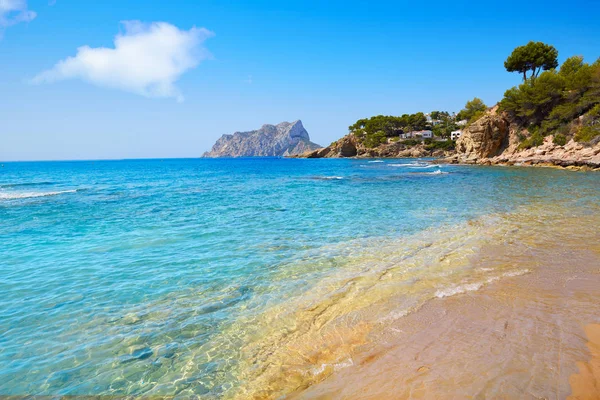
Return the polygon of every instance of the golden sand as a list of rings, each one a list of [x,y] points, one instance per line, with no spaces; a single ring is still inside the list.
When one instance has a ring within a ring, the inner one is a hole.
[[[595,400],[600,399],[600,324],[591,324],[584,328],[589,341],[587,344],[591,354],[591,360],[587,362],[578,362],[579,373],[571,376],[569,380],[572,390],[572,394],[567,398],[570,400]]]

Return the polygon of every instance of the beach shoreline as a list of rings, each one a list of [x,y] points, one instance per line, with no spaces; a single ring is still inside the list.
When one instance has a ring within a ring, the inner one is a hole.
[[[429,300],[418,310],[394,321],[377,340],[357,352],[351,365],[336,372],[322,382],[292,394],[294,399],[333,399],[356,398],[357,393],[364,399],[453,398],[519,398],[523,397],[585,399],[597,398],[598,372],[597,325],[600,321],[600,307],[596,300],[600,294],[600,250],[565,250],[563,257],[555,258],[549,253],[533,261],[546,265],[521,276],[507,277],[473,291]],[[482,253],[479,260],[484,264],[486,256]]]

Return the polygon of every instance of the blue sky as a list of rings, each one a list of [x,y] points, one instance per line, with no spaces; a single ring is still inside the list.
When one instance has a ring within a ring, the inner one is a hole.
[[[478,95],[490,106],[499,100],[506,89],[519,83],[520,76],[506,72],[502,64],[513,48],[532,40],[548,42],[559,50],[559,61],[577,53],[591,62],[600,56],[600,2],[594,0],[562,2],[477,2],[331,1],[193,1],[105,0],[99,3],[77,0],[9,0],[20,7],[0,19],[0,160],[196,157],[207,151],[221,134],[254,129],[264,124],[301,119],[315,142],[326,145],[347,133],[347,126],[360,118],[378,114],[398,115],[420,111],[442,110],[459,111],[466,101]],[[157,32],[153,39],[135,47],[123,45],[123,52],[109,51],[110,70],[97,70],[104,62],[98,48],[115,48],[115,35],[137,38],[139,33]],[[92,69],[77,49],[87,45],[100,58]],[[171,63],[161,65],[160,57],[183,59],[174,73]],[[55,67],[59,61],[79,55],[66,66]],[[161,40],[171,32],[172,43]],[[142,21],[125,26],[120,21]],[[162,30],[155,22],[167,22]]]

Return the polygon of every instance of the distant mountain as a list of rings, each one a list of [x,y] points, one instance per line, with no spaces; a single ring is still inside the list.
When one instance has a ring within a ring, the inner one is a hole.
[[[211,151],[204,153],[203,157],[235,157],[286,156],[302,154],[304,152],[321,148],[321,146],[310,141],[309,134],[303,126],[301,120],[290,123],[285,121],[276,125],[265,124],[260,129],[246,132],[236,132],[233,134],[226,134],[217,140]]]

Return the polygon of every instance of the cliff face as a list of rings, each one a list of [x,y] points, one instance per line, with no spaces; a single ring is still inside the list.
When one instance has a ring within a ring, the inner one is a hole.
[[[519,127],[504,116],[497,113],[497,107],[493,107],[487,114],[467,128],[457,142],[457,154],[447,159],[448,162],[493,165],[526,165],[557,166],[573,168],[583,168],[600,169],[600,143],[591,144],[579,143],[571,140],[564,145],[553,144],[553,136],[547,136],[540,146],[524,149],[520,148]]]
[[[327,147],[316,150],[306,152],[297,156],[303,158],[343,158],[347,157],[370,158],[402,158],[435,157],[447,157],[455,151],[433,150],[427,150],[423,144],[412,146],[407,146],[400,142],[389,143],[380,145],[374,148],[369,148],[360,143],[353,134],[349,134]]]
[[[502,116],[497,114],[496,109],[493,110],[466,128],[461,136],[457,139],[456,148],[458,153],[472,159],[486,158],[495,156],[508,146],[509,130],[509,122]]]
[[[301,121],[299,120],[291,123],[285,122],[275,125],[263,125],[260,129],[246,132],[236,132],[233,134],[227,134],[218,139],[212,148],[211,151],[204,153],[203,157],[241,157],[264,156],[284,156],[295,155],[318,149],[322,147],[310,141],[309,135],[303,126]]]

